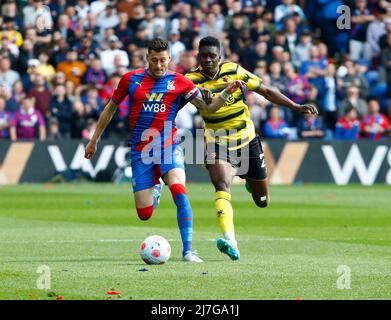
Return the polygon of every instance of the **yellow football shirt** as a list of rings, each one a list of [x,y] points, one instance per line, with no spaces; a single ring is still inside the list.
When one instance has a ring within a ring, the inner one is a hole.
[[[206,88],[212,92],[214,96],[217,95],[226,88],[229,83],[235,80],[241,80],[245,81],[247,85],[247,89],[238,89],[232,94],[224,105],[217,111],[212,113],[205,110],[199,110],[205,124],[205,135],[206,143],[217,143],[226,146],[229,150],[233,150],[241,148],[247,145],[251,140],[255,138],[255,130],[254,125],[251,119],[248,107],[245,103],[245,90],[255,91],[261,85],[262,81],[260,78],[249,72],[236,63],[227,62],[219,64],[219,70],[216,75],[212,78],[203,73],[201,66],[185,75],[198,87]]]

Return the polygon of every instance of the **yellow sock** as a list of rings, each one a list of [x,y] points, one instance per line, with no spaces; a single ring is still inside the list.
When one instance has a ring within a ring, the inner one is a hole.
[[[231,203],[231,195],[228,193],[223,191],[219,191],[214,194],[216,198],[215,203],[216,212],[219,225],[224,236],[227,240],[231,240],[235,241],[233,217],[233,209]]]

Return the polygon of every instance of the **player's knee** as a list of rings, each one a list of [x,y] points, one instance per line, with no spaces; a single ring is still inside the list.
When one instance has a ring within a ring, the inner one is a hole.
[[[142,208],[136,208],[137,213],[139,218],[144,221],[149,220],[151,218],[153,211],[153,206],[148,206],[150,207]]]

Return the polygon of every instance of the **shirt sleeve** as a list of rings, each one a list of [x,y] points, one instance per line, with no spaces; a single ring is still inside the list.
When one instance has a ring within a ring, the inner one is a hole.
[[[183,91],[182,93],[186,101],[189,101],[193,99],[198,95],[199,91],[195,84],[188,78],[184,76],[182,76],[183,86]]]
[[[251,91],[254,91],[258,89],[262,83],[264,81],[258,77],[240,66],[238,66],[237,74],[238,76],[238,80],[243,80],[247,85],[247,89]]]
[[[129,93],[130,79],[130,78],[129,74],[125,74],[121,79],[117,87],[112,96],[112,101],[118,105],[122,102]]]
[[[384,116],[383,115],[384,122],[383,120],[383,125],[382,125],[384,129],[388,131],[389,129],[390,131],[390,123],[388,119]]]

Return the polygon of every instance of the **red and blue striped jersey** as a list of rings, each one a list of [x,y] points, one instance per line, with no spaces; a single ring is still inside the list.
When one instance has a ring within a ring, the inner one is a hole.
[[[379,131],[379,127],[381,127],[386,131],[390,130],[390,124],[388,120],[385,116],[381,114],[373,115],[368,114],[363,117],[361,123],[360,131],[365,132],[363,136],[365,138],[372,140],[380,140],[384,138],[384,135]],[[371,132],[364,131],[366,126],[368,126],[372,128]]]
[[[198,90],[191,80],[181,74],[169,71],[163,76],[159,78],[155,78],[149,74],[148,69],[138,69],[125,74],[121,79],[117,88],[111,98],[118,106],[125,97],[129,95],[130,114],[130,146],[133,150],[140,151],[153,140],[154,136],[160,135],[161,140],[164,147],[168,146],[174,143],[175,133],[176,133],[175,120],[177,114],[184,102],[192,99],[198,94]],[[170,132],[169,137],[165,131],[169,130]]]
[[[27,112],[21,109],[14,114],[12,119],[11,126],[16,128],[17,134],[17,139],[35,139],[39,137],[39,126],[45,126],[45,122],[43,117],[40,111],[33,109],[31,109]]]

